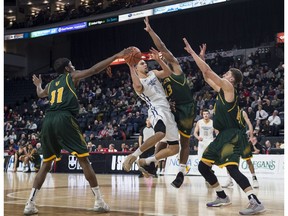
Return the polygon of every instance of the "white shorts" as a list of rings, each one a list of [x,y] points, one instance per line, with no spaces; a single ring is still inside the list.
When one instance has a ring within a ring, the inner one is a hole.
[[[204,141],[199,141],[198,144],[198,156],[199,160],[201,159],[203,154],[205,150],[213,140],[202,140]]]
[[[148,116],[153,127],[154,128],[158,120],[162,120],[164,124],[166,127],[166,134],[164,138],[161,140],[172,141],[178,141],[179,143],[179,137],[177,124],[176,124],[174,116],[171,112],[172,111],[164,110],[157,110],[157,113],[153,112],[153,114],[150,112],[148,112]]]

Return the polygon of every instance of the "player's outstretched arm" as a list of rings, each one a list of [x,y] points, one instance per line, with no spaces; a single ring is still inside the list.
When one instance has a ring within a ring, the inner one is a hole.
[[[164,43],[161,39],[155,32],[151,27],[149,22],[149,18],[147,17],[145,17],[144,22],[146,26],[144,29],[144,30],[148,32],[154,43],[157,48],[163,55],[167,61],[171,62],[177,62],[178,64],[178,61],[168,49]]]
[[[135,93],[141,94],[144,90],[143,85],[142,85],[138,76],[136,72],[136,70],[134,66],[132,65],[130,65],[128,64],[130,70],[130,74],[133,85],[133,89],[137,92]]]
[[[159,63],[159,64],[163,70],[159,71],[157,70],[153,70],[153,71],[158,78],[165,78],[171,75],[172,73],[172,72],[169,67],[160,57],[159,53],[155,48],[151,48],[150,50],[151,54],[151,58]]]
[[[71,73],[72,78],[74,82],[74,83],[80,80],[91,76],[97,74],[101,72],[106,68],[115,60],[118,58],[123,58],[128,55],[132,52],[131,48],[128,48],[121,51],[106,59],[101,61],[93,66],[91,68]]]

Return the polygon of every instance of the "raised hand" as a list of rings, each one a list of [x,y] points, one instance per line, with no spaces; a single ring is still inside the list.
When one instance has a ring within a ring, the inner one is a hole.
[[[144,22],[146,26],[144,29],[144,30],[148,32],[152,30],[152,29],[149,23],[149,18],[147,17],[145,17]]]
[[[160,52],[154,48],[152,47],[150,50],[151,54],[150,55],[151,59],[155,60],[156,61],[160,61],[161,60],[160,56]]]
[[[117,52],[117,57],[120,58],[125,58],[130,55],[133,51],[133,48],[131,47],[130,47],[123,49],[123,50],[118,53]]]
[[[196,53],[194,51],[191,47],[189,43],[186,38],[183,38],[183,40],[185,44],[184,50],[185,49],[189,54]]]
[[[42,80],[41,75],[39,75],[39,79],[35,74],[33,74],[32,79],[35,86],[41,86],[42,84]]]
[[[201,45],[199,46],[200,50],[199,56],[203,59],[205,59],[206,47],[206,43],[204,43],[204,45],[203,43],[201,47]]]

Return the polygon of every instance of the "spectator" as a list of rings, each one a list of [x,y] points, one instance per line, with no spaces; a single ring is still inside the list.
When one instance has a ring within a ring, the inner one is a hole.
[[[268,113],[264,110],[262,109],[262,105],[258,105],[258,111],[256,112],[256,116],[255,120],[260,123],[263,124],[268,117]]]
[[[122,143],[121,146],[121,151],[124,152],[128,152],[129,150],[129,149],[125,143]]]
[[[108,152],[117,152],[117,149],[115,149],[115,145],[113,144],[109,144],[109,147]]]
[[[10,154],[10,156],[15,154],[16,153],[16,149],[12,146],[14,145],[10,145],[8,151],[7,152],[9,156]]]
[[[89,152],[95,152],[96,148],[96,147],[90,140],[87,144],[87,148]]]
[[[39,141],[36,145],[36,149],[39,155],[42,155],[43,153],[43,151],[42,146],[40,142]]]
[[[114,140],[123,140],[122,132],[121,132],[117,126],[114,126],[113,136],[112,134],[112,136]]]
[[[264,153],[266,154],[270,154],[270,153],[271,147],[272,149],[271,142],[268,140],[266,140],[264,148]]]
[[[105,150],[100,143],[97,147],[96,151],[99,152],[104,152]]]
[[[278,111],[276,110],[274,110],[273,114],[270,116],[269,116],[268,120],[270,128],[271,134],[273,136],[279,136],[279,131],[281,123],[281,120],[279,116],[278,115]]]
[[[247,115],[249,119],[253,126],[254,124],[255,126],[255,121],[256,115],[252,108],[253,107],[248,107],[247,114]]]
[[[262,147],[260,143],[258,142],[257,137],[253,137],[251,141],[252,147],[251,145],[251,150],[253,154],[261,154],[262,152]]]

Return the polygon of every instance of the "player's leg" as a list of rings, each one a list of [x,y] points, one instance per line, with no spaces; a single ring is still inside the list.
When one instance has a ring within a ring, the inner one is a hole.
[[[46,178],[47,173],[49,172],[51,168],[52,160],[44,162],[43,163],[43,164],[39,171],[38,172],[34,180],[33,186],[28,200],[24,209],[24,213],[25,215],[29,215],[38,213],[38,209],[36,208],[35,203],[36,196],[43,184]]]
[[[123,167],[126,172],[130,171],[132,165],[136,160],[138,156],[139,156],[145,151],[153,146],[154,146],[161,140],[165,137],[166,131],[166,127],[163,121],[159,119],[154,127],[155,134],[147,139],[135,152],[126,157],[123,163]]]
[[[171,142],[167,141],[169,144],[167,148],[165,148],[161,149],[158,153],[153,156],[149,157],[145,159],[141,159],[137,161],[138,166],[140,171],[142,172],[145,177],[153,176],[156,174],[151,171],[155,169],[155,164],[158,164],[158,161],[162,159],[164,159],[170,156],[177,154],[179,151],[179,145],[178,141]],[[151,168],[150,166],[151,164]]]
[[[248,208],[245,209],[240,211],[239,213],[243,215],[248,215],[260,213],[265,211],[265,209],[264,207],[258,199],[253,190],[246,176],[241,173],[236,165],[228,165],[227,168],[231,176],[237,183],[246,194],[247,195],[249,200],[249,204]]]
[[[253,184],[253,188],[259,188],[259,184],[256,176],[254,167],[252,162],[251,159],[249,159],[245,161],[247,162],[247,163],[250,171],[252,175]]]
[[[157,169],[157,173],[161,174],[159,175],[163,175],[163,174],[165,170],[165,168],[166,158],[157,162],[159,163],[157,164],[156,165]],[[161,150],[165,148],[167,148],[167,143],[166,139],[164,143],[162,139],[155,147],[155,150],[154,155],[155,155]]]
[[[78,159],[79,163],[83,170],[84,175],[87,181],[88,181],[92,191],[95,197],[95,202],[93,210],[99,212],[106,212],[110,211],[110,209],[103,199],[102,196],[98,183],[95,173],[89,161],[88,157],[84,156],[86,157],[78,157]]]
[[[189,137],[181,133],[180,134],[180,143],[181,147],[180,152],[180,156],[179,163],[180,161],[179,167],[179,171],[176,176],[175,180],[171,183],[171,185],[177,188],[178,188],[183,184],[184,180],[184,175],[186,172],[186,164],[188,160],[189,156],[190,149],[189,148]]]
[[[216,200],[211,202],[207,203],[207,207],[216,207],[223,206],[231,204],[229,197],[226,194],[219,183],[217,178],[211,168],[212,168],[212,164],[210,162],[204,161],[200,161],[198,167],[198,169],[201,174],[205,179],[211,186],[211,187],[215,189],[217,196]]]
[[[234,185],[233,182],[232,178],[229,173],[227,169],[227,178],[226,183],[221,187],[226,188],[233,188]]]

